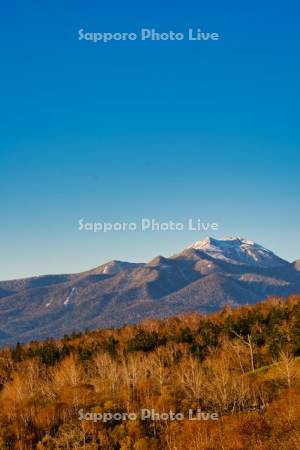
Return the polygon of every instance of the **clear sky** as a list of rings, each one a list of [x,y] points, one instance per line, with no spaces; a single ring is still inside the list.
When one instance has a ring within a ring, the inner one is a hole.
[[[300,5],[295,1],[228,0],[202,1],[122,1],[78,0],[49,2],[12,0],[1,5],[1,19],[0,188],[1,213],[0,230],[0,280],[47,273],[74,272],[90,268],[112,259],[139,261],[149,260],[157,254],[170,255],[208,234],[218,237],[225,235],[238,235],[257,241],[290,261],[300,258],[299,170],[300,166],[299,87]],[[91,233],[78,231],[78,221],[137,221],[142,217],[183,221],[190,217],[220,224],[219,232],[173,232]],[[204,31],[221,33],[219,42],[114,42],[107,44],[78,41],[78,29],[96,32],[138,32],[142,27],[185,32],[189,28],[200,28]]]

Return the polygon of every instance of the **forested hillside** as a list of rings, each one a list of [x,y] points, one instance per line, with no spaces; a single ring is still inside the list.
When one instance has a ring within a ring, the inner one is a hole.
[[[103,330],[67,335],[62,340],[37,342],[4,349],[0,351],[0,449],[120,449],[125,450],[249,449],[292,450],[300,448],[300,318],[300,296],[294,296],[287,299],[271,298],[261,304],[233,310],[226,308],[219,313],[207,316],[192,314],[160,321],[148,321],[136,326],[129,326],[114,330]],[[143,409],[154,410],[156,414],[179,413],[180,420],[154,420],[150,418],[142,420],[141,413]],[[204,413],[199,420],[190,420],[191,411]],[[122,413],[127,419],[119,419]],[[133,420],[129,419],[127,414],[132,414]],[[107,421],[99,420],[107,416]]]

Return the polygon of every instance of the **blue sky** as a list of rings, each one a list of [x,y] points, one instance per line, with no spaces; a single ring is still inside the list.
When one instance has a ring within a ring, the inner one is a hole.
[[[190,217],[219,223],[221,229],[212,236],[240,235],[259,242],[289,260],[300,258],[299,221],[299,170],[300,166],[299,135],[299,41],[299,3],[290,1],[241,2],[236,0],[208,2],[188,1],[117,2],[83,1],[22,2],[13,0],[2,7],[1,80],[0,129],[1,133],[0,154],[1,247],[0,278],[5,279],[47,273],[74,272],[90,268],[111,259],[148,260],[158,254],[170,255],[207,234],[188,231],[157,233],[83,233],[78,231],[78,219],[83,218],[87,221],[137,221],[142,217],[183,221]],[[217,42],[114,42],[107,45],[78,41],[77,34],[80,28],[90,31],[137,32],[143,27],[186,32],[189,27],[220,33],[222,39]]]

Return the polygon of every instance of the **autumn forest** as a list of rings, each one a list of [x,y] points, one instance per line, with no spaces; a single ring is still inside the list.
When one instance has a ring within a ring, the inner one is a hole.
[[[271,298],[257,305],[234,309],[226,306],[221,312],[206,316],[195,313],[159,321],[146,321],[139,325],[80,333],[67,334],[63,339],[21,344],[0,350],[0,449],[26,449],[147,450],[190,450],[247,449],[292,450],[300,448],[300,296],[286,298]],[[141,417],[142,409],[154,411],[157,417]],[[179,414],[179,420],[164,419],[165,414]],[[198,420],[190,420],[189,414],[199,415]]]

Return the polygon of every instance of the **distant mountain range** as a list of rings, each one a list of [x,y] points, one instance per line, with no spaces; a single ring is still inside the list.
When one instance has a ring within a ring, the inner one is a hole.
[[[68,275],[49,275],[17,280],[0,282],[0,346],[50,337],[60,337],[70,332],[105,327],[116,327],[129,323],[136,323],[147,318],[161,318],[185,312],[197,311],[207,313],[218,310],[227,304],[234,306],[255,303],[272,295],[284,296],[294,293],[300,293],[300,260],[293,263],[285,261],[260,245],[245,239],[237,237],[220,239],[207,238],[197,242],[170,258],[159,256],[147,263],[138,264],[119,261],[112,261],[86,272]]]

